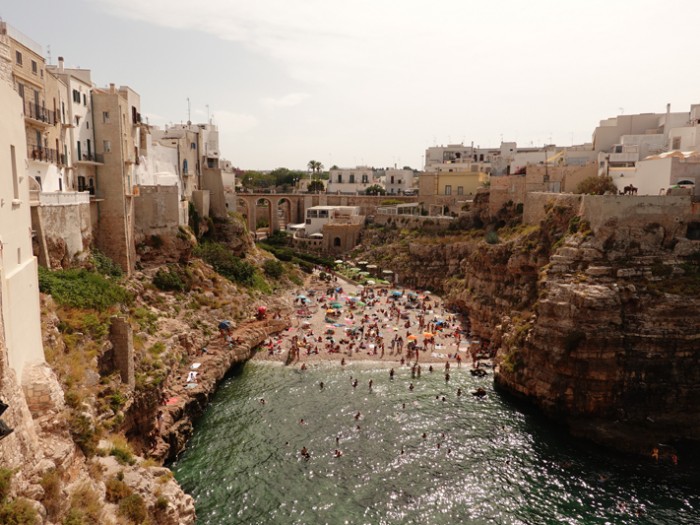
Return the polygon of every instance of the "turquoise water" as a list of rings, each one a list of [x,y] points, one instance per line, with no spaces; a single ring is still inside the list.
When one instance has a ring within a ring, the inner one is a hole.
[[[411,380],[409,368],[402,368],[391,382],[387,369],[372,365],[352,366],[327,365],[304,372],[267,364],[249,363],[221,386],[205,416],[199,421],[189,447],[173,468],[178,481],[195,499],[199,524],[529,524],[700,524],[700,475],[689,467],[665,465],[613,455],[571,439],[534,416],[521,413],[493,390],[491,376],[481,380],[453,367],[449,384],[441,372],[428,373],[425,364],[421,379]],[[488,394],[480,400],[468,393],[481,385]],[[301,447],[307,447],[311,459],[300,458]],[[357,389],[352,387],[350,377],[359,379]],[[334,458],[336,447],[344,453]]]

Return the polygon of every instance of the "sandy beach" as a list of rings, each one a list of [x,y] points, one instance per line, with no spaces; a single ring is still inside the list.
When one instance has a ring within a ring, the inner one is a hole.
[[[360,286],[336,276],[329,282],[321,279],[320,272],[314,271],[303,287],[288,293],[294,307],[290,328],[268,339],[255,354],[253,360],[281,362],[299,367],[316,365],[325,362],[386,364],[387,368],[404,365],[411,366],[416,363],[428,365],[473,366],[473,357],[481,349],[481,341],[470,339],[468,327],[458,315],[447,310],[440,298],[426,291],[417,291],[401,287],[373,286]]]

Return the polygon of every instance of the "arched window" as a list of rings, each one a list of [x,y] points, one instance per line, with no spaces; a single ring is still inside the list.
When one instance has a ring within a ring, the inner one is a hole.
[[[340,247],[341,245],[341,239],[339,237],[335,237],[334,240],[334,247]]]
[[[184,159],[183,162],[183,172],[184,174],[188,174],[188,163],[187,159]]]

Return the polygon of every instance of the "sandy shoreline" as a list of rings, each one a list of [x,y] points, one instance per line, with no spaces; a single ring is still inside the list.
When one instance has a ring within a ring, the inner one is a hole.
[[[321,363],[372,366],[380,365],[388,369],[416,363],[420,365],[428,365],[473,366],[472,356],[481,348],[481,342],[468,336],[468,327],[458,315],[445,309],[441,298],[428,292],[420,292],[401,287],[362,287],[337,277],[331,282],[322,281],[317,271],[307,279],[304,287],[287,293],[294,309],[291,318],[290,328],[268,339],[253,356],[252,361],[286,363],[293,367],[316,366]],[[288,362],[290,351],[299,356]],[[410,346],[418,348],[408,357]]]

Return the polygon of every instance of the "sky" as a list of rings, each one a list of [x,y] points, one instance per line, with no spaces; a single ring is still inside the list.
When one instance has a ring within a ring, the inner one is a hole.
[[[219,126],[221,154],[242,169],[305,168],[310,159],[321,161],[326,166],[422,167],[426,147],[460,143],[496,148],[503,141],[516,141],[521,148],[553,143],[564,146],[589,142],[598,121],[624,113],[664,112],[668,102],[674,111],[689,111],[690,104],[700,103],[700,71],[695,62],[695,36],[700,4],[697,0],[676,0],[663,6],[656,0],[400,0],[0,0],[0,18],[42,45],[52,64],[62,55],[67,66],[91,69],[96,85],[128,85],[141,95],[141,112],[153,126],[188,121],[188,105],[192,122],[212,121]]]

